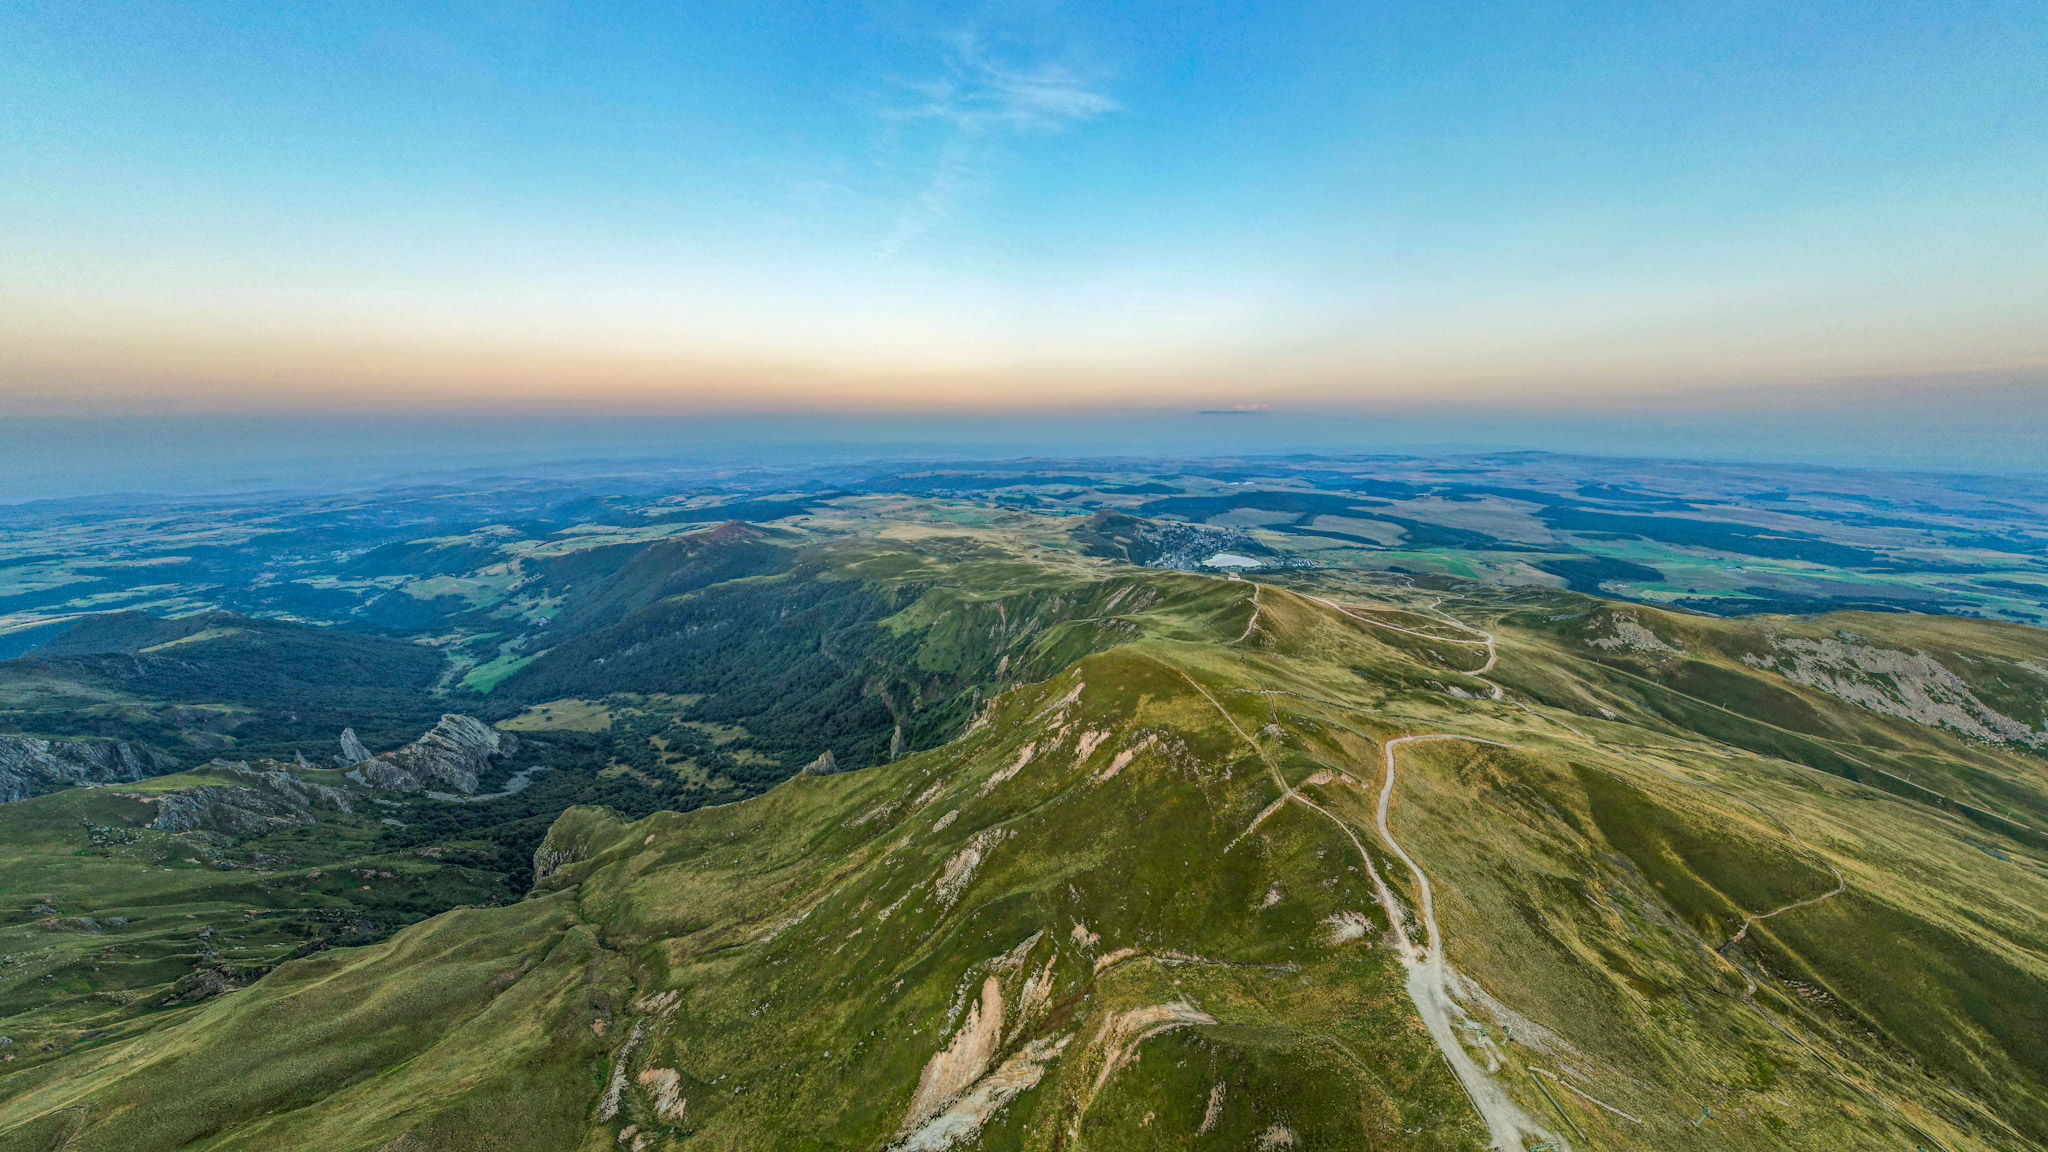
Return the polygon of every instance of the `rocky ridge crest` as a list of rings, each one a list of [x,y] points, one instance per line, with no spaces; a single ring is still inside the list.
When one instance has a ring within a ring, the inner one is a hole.
[[[146,776],[176,771],[177,764],[167,756],[149,747],[104,740],[54,740],[20,736],[0,736],[0,804],[26,799],[40,786],[135,782]]]
[[[399,791],[419,791],[438,786],[464,794],[473,794],[477,789],[479,776],[488,768],[492,757],[510,754],[518,747],[517,738],[466,715],[444,714],[434,728],[408,746],[358,762],[349,776],[367,785]]]

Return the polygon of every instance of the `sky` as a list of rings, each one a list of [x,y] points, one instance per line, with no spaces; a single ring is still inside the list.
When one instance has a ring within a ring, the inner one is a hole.
[[[2012,430],[2048,426],[2048,25],[2037,2],[1303,3],[1218,4],[898,3],[97,3],[20,0],[0,7],[0,447],[52,428],[103,451],[134,419],[320,429],[322,421],[705,422],[705,428],[776,415],[829,433],[833,420],[975,420],[990,435],[1029,426],[1145,428],[1149,419],[1274,445],[1405,423],[1420,437],[1551,444],[1580,416],[1620,448],[1688,438],[1633,433],[1706,420],[1736,452],[1761,413],[1799,412],[1767,430],[1793,456],[1827,454],[1833,423],[1885,424],[1906,456],[1930,411],[1954,431],[1918,452],[1929,467],[1978,452],[1987,468],[2048,471]]]

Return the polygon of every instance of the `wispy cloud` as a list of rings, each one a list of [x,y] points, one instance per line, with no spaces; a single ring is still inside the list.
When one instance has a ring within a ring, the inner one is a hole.
[[[878,254],[886,260],[952,215],[964,191],[986,180],[988,170],[1005,139],[1033,135],[1051,135],[1120,109],[1120,105],[1089,78],[1061,63],[1012,64],[996,61],[971,31],[950,36],[941,78],[900,83],[901,101],[883,107],[881,116],[900,123],[940,125],[946,134],[922,188],[902,206],[891,229],[878,245]]]

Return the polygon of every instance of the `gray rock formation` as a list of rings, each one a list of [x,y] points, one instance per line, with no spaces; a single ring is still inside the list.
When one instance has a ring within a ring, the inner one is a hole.
[[[341,753],[336,759],[345,767],[355,765],[371,758],[371,755],[351,728],[344,728],[340,738]]]
[[[1771,669],[1784,676],[1879,713],[1949,730],[1990,743],[2014,743],[2036,748],[2048,747],[2048,730],[2036,730],[2024,721],[2003,714],[1977,696],[1967,681],[1926,652],[1890,649],[1845,640],[1774,637],[1771,657],[1744,655],[1745,663]],[[1999,679],[2024,695],[2028,686],[2024,671],[2048,671],[2023,660]]]
[[[95,740],[53,740],[16,736],[0,736],[0,802],[19,801],[39,790],[83,783],[118,783],[138,781],[145,776],[176,771],[177,764],[159,751],[122,742]]]
[[[235,773],[253,784],[270,790],[294,803],[310,808],[330,809],[346,813],[353,812],[351,796],[347,791],[307,780],[280,768],[251,768],[245,763],[230,764],[216,759],[216,765],[230,768]]]
[[[315,810],[323,808],[345,812],[353,810],[347,792],[305,780],[280,769],[251,769],[246,763],[213,762],[247,783],[204,785],[155,794],[135,794],[135,798],[157,806],[157,814],[148,827],[170,831],[207,831],[233,835],[250,835],[313,822]]]
[[[221,964],[210,964],[194,970],[181,978],[154,1003],[165,1006],[202,1001],[224,993],[238,991],[244,985],[236,982],[235,974]]]
[[[837,764],[833,753],[829,749],[803,769],[805,773],[815,776],[828,776],[841,771]]]
[[[475,793],[479,775],[487,769],[492,757],[511,753],[517,746],[517,739],[468,716],[447,713],[430,732],[406,747],[361,761],[350,775],[369,785],[400,791],[421,791],[434,786],[465,794]]]
[[[168,831],[204,830],[232,835],[251,835],[312,822],[310,814],[277,796],[249,787],[221,785],[204,785],[155,795],[147,798],[157,806],[158,814],[147,826]]]

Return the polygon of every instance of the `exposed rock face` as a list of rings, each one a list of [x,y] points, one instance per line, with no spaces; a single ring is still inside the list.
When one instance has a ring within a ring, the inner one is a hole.
[[[344,728],[340,738],[341,754],[336,758],[344,766],[352,766],[371,758],[371,755],[351,728]]]
[[[475,793],[479,775],[486,770],[492,757],[511,753],[517,746],[517,739],[468,716],[447,713],[430,732],[406,747],[361,761],[356,766],[356,776],[368,785],[400,791],[420,791],[434,786],[465,794]]]
[[[680,1121],[685,1114],[687,1100],[681,1097],[681,1075],[674,1069],[655,1067],[642,1071],[637,1078],[637,1082],[648,1089],[653,1101],[657,1118],[666,1121]]]
[[[1681,653],[1683,649],[1668,643],[1633,615],[1618,612],[1612,614],[1610,621],[1614,629],[1614,636],[1595,637],[1589,641],[1593,646],[1610,650],[1624,650],[1637,652],[1674,654]]]
[[[202,1001],[224,993],[241,990],[242,985],[236,981],[235,975],[222,965],[210,964],[184,975],[156,1001],[165,1006]]]
[[[279,769],[253,769],[246,765],[215,761],[248,783],[237,785],[203,785],[163,793],[134,795],[136,799],[155,804],[159,812],[148,827],[171,831],[203,830],[233,835],[253,835],[281,828],[312,823],[316,807],[351,812],[351,801],[344,791],[304,780]]]
[[[1002,1034],[1004,1007],[999,977],[991,976],[985,981],[980,1002],[970,1007],[967,1018],[946,1047],[933,1055],[922,1072],[918,1088],[899,1134],[906,1134],[940,1111],[988,1070]]]
[[[0,736],[0,803],[25,799],[37,788],[83,783],[116,783],[137,781],[148,775],[157,775],[176,770],[177,764],[168,757],[152,749],[119,742],[92,740],[50,740],[30,737]]]
[[[977,833],[969,840],[968,844],[948,859],[941,874],[933,881],[934,891],[942,907],[950,908],[965,890],[984,859],[1004,840],[1015,833],[1007,828],[989,828]]]
[[[252,769],[246,764],[225,765],[221,760],[214,763],[232,768],[235,773],[292,801],[310,808],[326,808],[346,813],[353,811],[351,797],[346,791],[303,779],[287,771],[275,768]]]
[[[834,774],[840,771],[833,753],[828,749],[819,757],[804,768],[804,772],[814,776],[826,776]]]
[[[2048,744],[2048,731],[2036,731],[2024,722],[2002,714],[1980,699],[1962,678],[1925,652],[1890,649],[1836,639],[1816,640],[1782,636],[1772,642],[1780,655],[1773,659],[1745,657],[1746,663],[1775,670],[1788,678],[1883,714],[1947,729],[1989,743],[2016,743],[2038,748]]]
[[[575,857],[572,851],[564,847],[554,845],[545,840],[536,850],[533,863],[534,884],[537,886],[567,864],[574,862]]]

